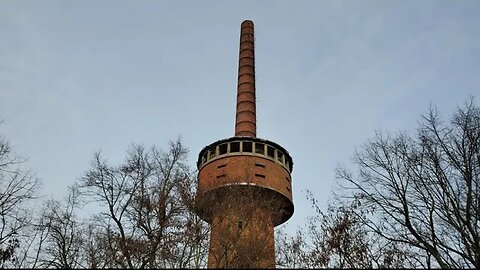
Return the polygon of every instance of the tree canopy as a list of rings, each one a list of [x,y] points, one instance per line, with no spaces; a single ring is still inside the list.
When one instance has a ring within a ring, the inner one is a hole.
[[[300,257],[309,259],[301,261],[302,265],[313,267],[362,267],[479,268],[480,244],[480,108],[476,106],[473,98],[463,106],[458,108],[448,120],[443,119],[437,109],[431,108],[428,113],[421,116],[416,134],[410,135],[405,132],[400,132],[393,134],[383,131],[377,131],[375,136],[354,153],[353,160],[354,168],[338,167],[336,174],[339,181],[339,189],[335,195],[335,201],[327,211],[322,211],[317,206],[317,215],[307,229],[303,229],[283,245],[286,249],[297,250]],[[299,264],[291,259],[293,255],[280,257],[280,262]],[[307,234],[309,239],[300,239]]]
[[[322,209],[313,193],[307,195],[316,213],[293,235],[288,235],[282,227],[276,230],[275,247],[277,267],[310,268],[480,268],[480,109],[472,98],[446,119],[434,107],[421,116],[415,133],[380,131],[353,153],[352,164],[339,166],[336,170],[338,187],[328,208]],[[197,171],[187,165],[188,150],[179,139],[171,142],[166,150],[153,146],[149,148],[136,144],[129,146],[123,162],[111,165],[100,151],[94,154],[90,165],[71,187],[63,200],[40,200],[37,193],[41,181],[31,172],[24,167],[26,160],[15,154],[3,136],[0,141],[0,267],[21,268],[205,268],[208,254],[210,226],[194,213]],[[266,244],[261,241],[243,248],[251,250],[248,258],[255,258]],[[87,218],[80,213],[86,206],[94,210]],[[228,237],[237,239],[239,235],[225,232]],[[248,224],[242,224],[242,228],[248,228]]]

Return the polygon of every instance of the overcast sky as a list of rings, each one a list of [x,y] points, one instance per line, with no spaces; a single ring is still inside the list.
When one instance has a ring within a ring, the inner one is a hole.
[[[189,163],[194,167],[199,150],[216,140],[233,136],[234,130],[240,23],[247,18],[255,23],[256,45],[257,136],[279,143],[289,151],[294,161],[292,180],[295,213],[286,226],[288,230],[303,223],[313,210],[305,198],[305,190],[311,190],[322,205],[326,205],[336,181],[334,171],[338,163],[349,164],[351,155],[379,129],[390,131],[405,130],[413,133],[421,114],[426,112],[431,104],[435,104],[444,115],[448,116],[471,95],[478,97],[480,90],[480,1],[145,1],[4,1],[0,1],[0,120],[0,135],[6,136],[18,153],[29,158],[28,165],[44,182],[41,194],[58,198],[66,193],[68,187],[86,171],[94,152],[101,150],[109,161],[116,164],[124,159],[127,147],[132,143],[167,147],[168,141],[180,136],[190,150]]]

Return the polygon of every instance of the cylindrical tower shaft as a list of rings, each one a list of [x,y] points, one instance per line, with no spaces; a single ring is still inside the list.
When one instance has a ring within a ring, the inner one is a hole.
[[[256,137],[256,118],[254,44],[254,23],[247,19],[241,25],[237,94],[235,136],[215,142],[203,148],[197,161],[198,175],[198,185],[195,208],[199,216],[211,225],[210,243],[208,261],[208,268],[275,268],[275,252],[274,227],[283,223],[291,217],[294,211],[292,196],[291,176],[293,161],[286,149],[276,143]]]
[[[235,136],[239,136],[256,137],[256,115],[255,92],[255,73],[254,50],[254,26],[253,22],[249,20],[244,20],[241,25],[238,77],[237,94],[236,119],[235,130]]]

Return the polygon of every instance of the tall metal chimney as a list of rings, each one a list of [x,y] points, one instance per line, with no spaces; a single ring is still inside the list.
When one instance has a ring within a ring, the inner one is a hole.
[[[255,92],[255,73],[254,50],[254,26],[253,22],[249,20],[244,20],[241,25],[240,45],[239,54],[238,80],[237,91],[236,121],[235,128],[235,136],[239,136],[256,137],[256,115]]]

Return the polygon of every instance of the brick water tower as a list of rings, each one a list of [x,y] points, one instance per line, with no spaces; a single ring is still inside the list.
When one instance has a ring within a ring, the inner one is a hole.
[[[293,161],[286,149],[274,142],[256,137],[255,69],[254,52],[254,23],[247,19],[241,25],[238,75],[235,136],[217,141],[203,148],[199,154],[197,165],[199,171],[196,204],[196,210],[199,216],[211,225],[210,243],[208,261],[208,268],[275,268],[274,226],[284,223],[292,216],[294,209],[291,188],[291,176]]]

